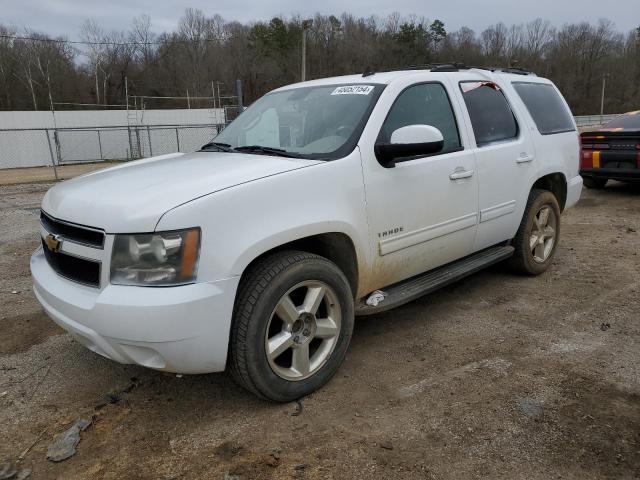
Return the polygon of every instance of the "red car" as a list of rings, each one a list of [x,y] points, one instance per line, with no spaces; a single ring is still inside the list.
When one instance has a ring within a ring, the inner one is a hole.
[[[627,182],[640,181],[640,110],[620,115],[595,131],[581,133],[581,163],[580,174],[583,178],[584,185],[589,188],[603,188],[609,179]]]

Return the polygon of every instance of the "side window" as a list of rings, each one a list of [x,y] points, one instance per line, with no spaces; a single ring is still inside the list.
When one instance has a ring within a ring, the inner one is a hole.
[[[557,92],[552,85],[540,83],[520,82],[513,82],[514,88],[527,108],[539,131],[542,135],[546,135],[571,131],[575,131],[573,120],[570,113]]]
[[[460,86],[471,121],[477,145],[480,147],[495,142],[508,140],[518,136],[518,125],[511,109],[499,86],[491,82],[481,81],[472,82],[461,82]]]
[[[392,134],[396,129],[410,125],[420,124],[433,126],[441,130],[444,140],[444,148],[438,154],[461,150],[461,144],[455,117],[445,88],[440,83],[426,83],[411,86],[402,92],[395,101],[390,110],[380,132],[378,140],[382,142],[389,142]]]

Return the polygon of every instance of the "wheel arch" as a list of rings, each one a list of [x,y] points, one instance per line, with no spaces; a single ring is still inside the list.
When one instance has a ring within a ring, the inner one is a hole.
[[[545,175],[537,179],[532,186],[530,190],[539,189],[550,191],[557,199],[561,212],[563,211],[566,203],[567,195],[567,181],[565,175],[560,172],[554,172]]]
[[[341,232],[324,232],[303,237],[272,247],[256,256],[243,268],[240,282],[254,264],[267,256],[280,251],[289,250],[296,250],[316,254],[328,259],[337,265],[347,278],[353,295],[356,299],[359,283],[359,269],[358,256],[355,244],[348,234]]]

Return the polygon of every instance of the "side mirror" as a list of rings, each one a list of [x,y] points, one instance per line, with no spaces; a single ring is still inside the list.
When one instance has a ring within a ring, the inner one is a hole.
[[[408,160],[412,157],[440,152],[444,145],[444,141],[442,133],[435,127],[428,125],[409,125],[399,128],[393,132],[389,143],[376,143],[374,150],[377,158],[384,167],[394,167],[395,163]]]

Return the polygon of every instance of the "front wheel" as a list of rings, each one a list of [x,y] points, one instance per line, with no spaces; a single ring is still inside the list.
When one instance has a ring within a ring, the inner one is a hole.
[[[533,275],[537,275],[547,270],[555,254],[560,234],[560,209],[555,195],[550,191],[535,189],[530,193],[520,226],[513,242],[515,250],[512,262],[518,272]]]
[[[354,319],[353,296],[347,279],[337,266],[325,258],[304,252],[287,251],[277,253],[259,261],[248,270],[240,285],[235,306],[230,348],[229,362],[231,374],[239,384],[259,396],[275,401],[286,402],[305,396],[321,387],[336,372],[343,360],[352,334]]]

